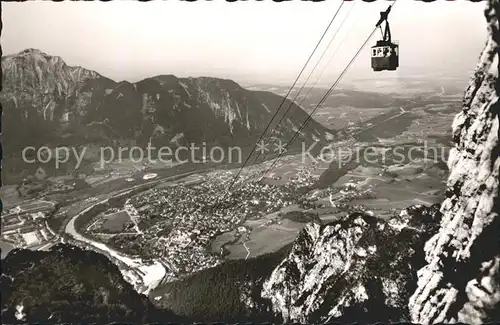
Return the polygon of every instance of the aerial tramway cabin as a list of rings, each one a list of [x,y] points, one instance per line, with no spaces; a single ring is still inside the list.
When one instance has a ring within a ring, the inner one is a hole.
[[[385,70],[392,71],[396,70],[399,66],[399,46],[396,42],[392,42],[391,38],[391,34],[389,24],[387,18],[391,8],[390,6],[385,12],[381,12],[381,16],[380,19],[376,25],[378,27],[382,30],[381,25],[385,20],[385,30],[382,34],[382,39],[378,41],[375,45],[371,47],[371,64],[373,71],[383,71]]]

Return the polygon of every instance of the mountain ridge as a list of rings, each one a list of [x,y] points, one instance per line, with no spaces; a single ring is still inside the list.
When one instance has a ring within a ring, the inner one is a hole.
[[[37,49],[29,49],[2,58],[3,80],[3,90],[0,94],[4,115],[4,144],[8,174],[16,175],[29,168],[22,160],[16,158],[26,146],[84,146],[91,143],[119,146],[124,144],[145,147],[150,143],[155,147],[168,146],[186,146],[190,144],[223,147],[239,146],[244,150],[252,148],[283,100],[281,96],[268,92],[246,90],[233,80],[207,77],[191,78],[179,78],[173,75],[161,74],[135,82],[124,81],[116,82],[95,72],[78,66],[72,67],[67,65],[62,58],[49,55]],[[286,143],[300,127],[309,114],[289,100],[284,103],[292,108],[274,136],[280,137]],[[309,143],[326,140],[333,132],[312,119],[302,131],[298,139]],[[274,129],[286,110],[280,110],[269,129]],[[299,140],[293,144],[299,146]]]
[[[500,35],[500,2],[496,0],[489,0],[484,14],[487,22],[488,39],[464,96],[462,111],[453,120],[453,137],[455,146],[450,153],[448,164],[450,175],[448,180],[446,198],[441,207],[443,217],[440,230],[426,243],[425,250],[426,265],[419,271],[418,287],[409,302],[413,322],[428,324],[436,322],[462,322],[476,324],[500,320],[500,184],[500,136],[499,115],[500,109],[499,96],[500,92],[499,69]]]
[[[49,55],[37,49],[27,49],[16,54],[12,54],[2,58],[4,90],[2,96],[6,105],[6,112],[9,112],[10,107],[33,106],[43,115],[43,119],[52,121],[55,117],[67,119],[66,113],[87,116],[82,121],[87,122],[103,116],[95,115],[97,108],[102,111],[106,108],[98,106],[103,100],[108,101],[107,105],[112,105],[110,96],[125,97],[125,102],[138,106],[144,111],[146,107],[167,110],[177,107],[188,108],[194,104],[204,104],[203,110],[212,109],[216,119],[223,118],[223,122],[228,124],[229,133],[234,133],[235,128],[247,129],[251,134],[262,130],[264,122],[263,115],[267,118],[277,107],[268,106],[263,98],[271,92],[255,92],[245,89],[232,80],[212,77],[181,78],[168,74],[161,74],[133,82],[125,80],[117,82],[101,75],[95,71],[86,69],[80,66],[68,66],[61,57]],[[313,129],[319,137],[325,137],[321,132],[329,131],[312,121]],[[24,107],[24,116],[29,117],[31,107]],[[93,92],[99,92],[102,98],[95,98]],[[161,99],[162,95],[168,97],[163,103]],[[101,101],[92,105],[91,101]],[[297,119],[294,126],[300,125]],[[152,116],[143,116],[144,120]],[[292,113],[290,119],[295,118]],[[298,117],[305,117],[303,113]],[[245,104],[252,105],[247,108]],[[95,114],[88,116],[89,112]]]

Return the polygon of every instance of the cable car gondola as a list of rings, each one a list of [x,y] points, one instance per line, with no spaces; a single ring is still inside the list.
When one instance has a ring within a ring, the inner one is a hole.
[[[382,71],[386,70],[393,71],[397,69],[399,65],[399,48],[398,44],[392,42],[390,29],[388,20],[387,20],[391,7],[390,7],[384,12],[380,12],[381,16],[380,19],[376,25],[376,27],[380,27],[385,20],[385,29],[382,40],[377,41],[375,45],[371,47],[371,64],[373,71]]]

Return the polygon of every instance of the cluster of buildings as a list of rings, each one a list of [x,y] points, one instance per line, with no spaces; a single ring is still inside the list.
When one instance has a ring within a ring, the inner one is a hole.
[[[138,214],[137,219],[138,223],[149,220],[154,220],[150,227],[142,230],[142,235],[120,242],[120,249],[126,251],[129,245],[133,254],[137,254],[137,246],[140,245],[143,251],[139,252],[141,256],[154,256],[168,263],[168,270],[172,277],[184,275],[217,265],[221,262],[221,256],[210,252],[211,241],[219,234],[237,229],[242,230],[242,224],[248,219],[260,218],[266,214],[275,212],[290,204],[297,203],[300,196],[293,191],[293,186],[273,186],[255,182],[251,182],[238,186],[231,192],[224,196],[224,188],[221,184],[208,182],[192,186],[180,186],[152,190],[133,197],[127,203],[135,208]]]
[[[32,213],[23,213],[6,215],[2,219],[2,224],[1,241],[8,243],[17,248],[24,248],[41,249],[45,246],[49,245],[56,239],[57,235],[49,226],[46,220],[46,216],[44,212],[36,212]]]
[[[86,183],[81,179],[73,179],[72,177],[60,178],[61,179],[46,178],[46,176],[43,169],[39,168],[34,176],[29,176],[22,181],[17,190],[20,196],[28,198],[29,197],[36,197],[43,196],[49,194],[62,193],[74,190],[79,186]]]
[[[65,181],[60,180],[56,181],[50,182],[48,184],[47,192],[50,193],[64,192],[74,190],[75,188],[76,183],[72,183],[71,181]]]

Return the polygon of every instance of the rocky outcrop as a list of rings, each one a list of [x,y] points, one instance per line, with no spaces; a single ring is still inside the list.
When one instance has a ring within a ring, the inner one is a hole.
[[[500,167],[499,118],[500,107],[498,78],[500,33],[499,28],[500,5],[498,0],[489,0],[485,14],[488,24],[489,38],[465,95],[462,112],[457,115],[453,124],[455,147],[450,154],[448,165],[450,172],[448,183],[447,197],[441,208],[443,215],[439,232],[428,241],[425,246],[426,265],[418,271],[418,287],[408,303],[412,322],[426,324],[456,321],[476,324],[500,319],[500,230],[499,171]]]
[[[262,297],[270,300],[274,311],[281,315],[283,319],[304,322],[347,321],[398,321],[409,318],[406,306],[409,296],[416,286],[416,271],[424,262],[421,253],[424,243],[437,228],[440,218],[438,207],[415,206],[403,211],[400,216],[386,222],[366,215],[354,214],[343,220],[326,225],[310,223],[303,229],[294,243],[290,254],[274,270],[263,286]]]

